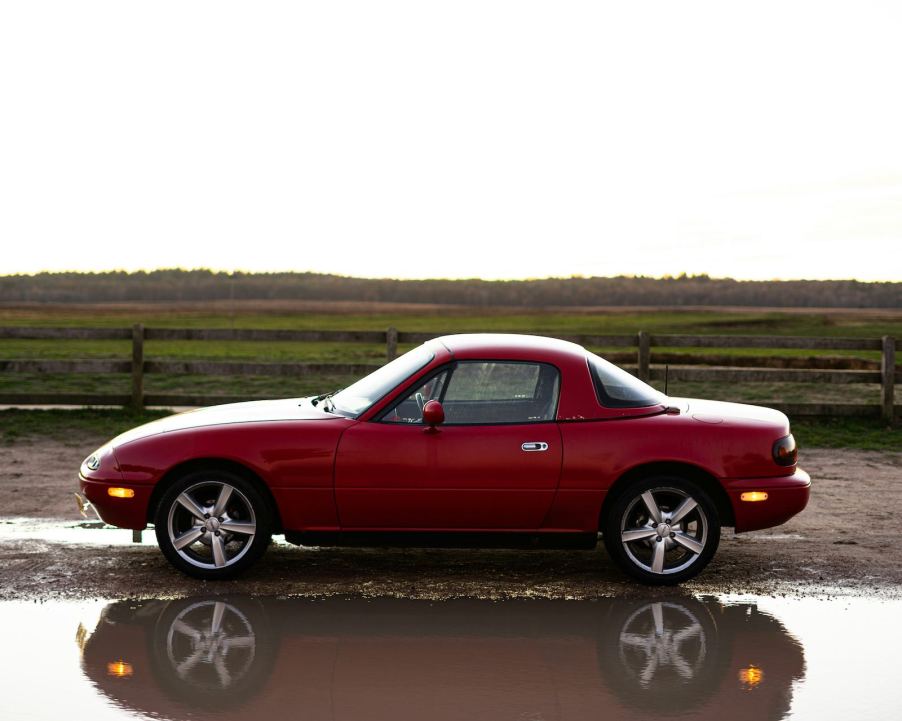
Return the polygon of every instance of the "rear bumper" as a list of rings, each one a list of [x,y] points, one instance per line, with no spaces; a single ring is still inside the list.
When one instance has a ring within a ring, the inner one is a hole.
[[[131,485],[126,486],[134,490],[135,494],[133,498],[118,498],[110,496],[107,491],[111,487],[121,487],[125,485],[120,481],[113,481],[89,480],[80,475],[79,482],[81,493],[88,501],[103,521],[109,524],[128,529],[140,530],[146,528],[147,510],[153,486]]]
[[[805,508],[809,500],[811,483],[810,476],[803,470],[798,468],[791,476],[741,479],[726,479],[723,484],[729,496],[734,511],[736,532],[749,531],[772,527],[784,523]],[[741,501],[741,494],[749,491],[763,491],[767,493],[767,500],[752,502]]]

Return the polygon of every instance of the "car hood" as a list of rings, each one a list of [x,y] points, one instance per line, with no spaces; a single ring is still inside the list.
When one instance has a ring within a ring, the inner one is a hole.
[[[752,422],[784,428],[788,434],[789,422],[787,416],[783,413],[774,409],[761,406],[728,402],[686,398],[670,398],[670,404],[680,408],[682,414],[687,415],[698,421],[708,423],[728,423],[732,422],[747,423]]]
[[[118,436],[110,442],[114,448],[142,438],[163,433],[218,425],[239,423],[298,420],[337,420],[344,417],[317,409],[308,399],[288,399],[242,402],[202,408],[173,415],[134,428]]]

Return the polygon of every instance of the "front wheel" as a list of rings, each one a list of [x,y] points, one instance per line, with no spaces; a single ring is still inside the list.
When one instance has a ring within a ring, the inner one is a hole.
[[[628,574],[645,583],[657,585],[670,585],[679,583],[695,576],[706,566],[716,552],[720,536],[720,523],[715,506],[707,495],[696,483],[677,477],[656,477],[636,481],[624,489],[616,499],[603,521],[602,532],[605,545],[614,562]]]
[[[246,568],[260,557],[271,540],[271,516],[267,503],[254,484],[239,475],[223,470],[206,470],[188,474],[177,481],[164,493],[155,513],[155,531],[161,551],[176,568],[193,577],[205,579],[218,579],[232,577]]]

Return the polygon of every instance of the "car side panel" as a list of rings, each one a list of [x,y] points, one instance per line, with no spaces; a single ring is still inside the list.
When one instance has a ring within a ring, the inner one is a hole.
[[[343,528],[356,530],[463,531],[533,531],[540,528],[555,495],[561,466],[561,443],[557,423],[458,426],[448,425],[431,430],[419,425],[359,423],[342,435],[336,464],[335,491]],[[527,442],[542,442],[547,446],[544,452],[524,452],[521,445]]]
[[[229,424],[160,434],[118,447],[116,452],[123,485],[137,488],[151,486],[159,481],[172,469],[185,462],[202,459],[220,459],[240,464],[259,476],[270,490],[277,504],[285,530],[333,530],[339,527],[332,484],[335,452],[340,434],[353,421],[337,418],[329,421],[297,421]],[[144,499],[143,514],[147,513],[147,494],[141,493],[135,495]]]
[[[606,421],[559,423],[564,445],[564,457],[559,490],[546,524],[547,528],[571,528],[586,531],[596,531],[606,491],[623,475],[633,469],[649,463],[669,462],[690,465],[720,480],[732,478],[757,478],[769,486],[777,486],[796,469],[780,467],[769,461],[770,449],[777,436],[773,428],[748,424],[728,424],[708,425],[684,416],[662,414],[654,416]],[[774,525],[787,519],[781,509],[773,508]],[[746,512],[739,505],[738,494],[729,494],[737,514]],[[767,513],[769,509],[757,509],[755,523],[767,522],[758,515]]]

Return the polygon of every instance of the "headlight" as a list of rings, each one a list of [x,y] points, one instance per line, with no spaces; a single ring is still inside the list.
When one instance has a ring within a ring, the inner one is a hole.
[[[87,457],[83,462],[83,467],[90,471],[97,471],[100,467],[104,457],[111,453],[111,449],[110,446],[103,446]]]
[[[779,465],[784,466],[791,466],[795,464],[797,460],[797,448],[795,440],[792,434],[787,436],[776,441],[773,446],[772,453],[774,461]]]

